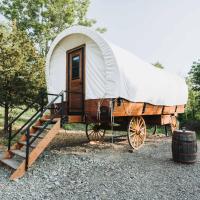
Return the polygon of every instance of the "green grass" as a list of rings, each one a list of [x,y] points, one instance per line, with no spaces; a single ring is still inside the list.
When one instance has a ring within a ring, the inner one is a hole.
[[[70,124],[64,124],[63,128],[66,130],[78,130],[85,131],[85,124],[77,123],[74,123]]]
[[[164,126],[157,126],[156,134],[165,134],[165,130]],[[153,134],[154,130],[154,126],[147,126],[147,132],[149,135]],[[168,129],[169,134],[170,132],[168,127]]]
[[[16,127],[17,129],[20,125],[21,126],[37,111],[35,109],[31,109],[26,112],[18,119],[14,125],[14,129]],[[3,127],[4,117],[4,110],[1,106],[0,109],[0,129],[4,128]],[[14,118],[15,117],[23,111],[24,110],[20,109],[16,108],[17,109],[13,109],[11,115]]]
[[[22,115],[13,125],[13,132],[14,132],[20,128],[36,111],[35,109],[31,109],[29,110]],[[3,145],[7,145],[8,140],[3,131],[4,117],[4,110],[1,106],[0,109],[0,144]],[[12,117],[15,117],[23,111],[22,109],[13,109],[11,115],[12,113]],[[15,143],[18,139],[19,139],[20,135],[18,135],[13,139],[11,144]]]

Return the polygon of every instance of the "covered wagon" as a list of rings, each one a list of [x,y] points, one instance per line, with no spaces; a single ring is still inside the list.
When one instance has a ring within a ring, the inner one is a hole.
[[[68,29],[59,34],[53,42],[48,53],[46,63],[46,76],[48,93],[43,93],[37,98],[11,121],[8,126],[8,149],[0,157],[0,163],[9,167],[14,171],[9,179],[14,180],[23,176],[26,170],[30,167],[58,133],[64,121],[68,123],[80,122],[86,124],[86,134],[89,140],[102,141],[104,137],[106,130],[118,130],[127,131],[128,140],[131,147],[138,149],[144,143],[146,136],[146,124],[171,126],[172,132],[177,126],[176,119],[178,114],[184,112],[184,107],[187,101],[187,87],[185,82],[182,78],[155,67],[143,61],[131,53],[109,42],[96,32],[86,27],[77,26]],[[14,124],[34,106],[37,108],[32,116],[24,122],[18,130],[13,131]],[[47,105],[46,103],[46,94],[49,97]]]
[[[96,32],[88,28],[80,26],[75,26],[64,31],[57,36],[53,42],[48,53],[46,63],[46,76],[48,93],[58,94],[61,91],[65,90],[64,105],[64,114],[68,123],[79,122],[86,124],[86,134],[89,140],[103,140],[106,129],[119,130],[127,130],[128,140],[131,146],[137,149],[144,143],[146,136],[146,124],[161,125],[170,125],[172,130],[177,129],[177,115],[184,112],[184,107],[187,101],[188,94],[187,87],[185,80],[162,69],[157,68],[149,63],[145,62],[131,53],[109,42]],[[62,106],[57,102],[57,107]],[[48,100],[51,100],[51,95]]]

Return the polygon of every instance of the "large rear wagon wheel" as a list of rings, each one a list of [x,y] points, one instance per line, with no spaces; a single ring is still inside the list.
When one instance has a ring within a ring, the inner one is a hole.
[[[100,125],[93,123],[89,123],[91,124],[86,124],[86,135],[89,141],[101,141],[101,143],[104,139],[105,135],[105,129],[102,129]]]
[[[144,120],[143,117],[139,116],[135,116],[137,117],[134,117],[130,120],[128,128],[128,141],[130,145],[132,148],[137,150],[138,149],[143,145],[146,138],[146,125]]]

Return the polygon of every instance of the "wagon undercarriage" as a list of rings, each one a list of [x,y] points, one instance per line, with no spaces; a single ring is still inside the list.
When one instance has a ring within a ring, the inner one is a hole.
[[[113,138],[118,137],[112,132],[119,131],[126,131],[127,137],[129,143],[132,148],[137,149],[141,147],[144,143],[146,138],[147,132],[147,125],[155,126],[154,133],[155,133],[158,125],[162,125],[165,126],[165,130],[166,136],[168,127],[169,127],[171,132],[178,128],[177,117],[178,113],[180,113],[184,110],[184,106],[157,106],[149,104],[128,102],[127,100],[121,99],[105,99],[103,100],[85,100],[85,109],[83,117],[75,122],[82,122],[86,124],[86,135],[89,141],[103,141],[106,134],[106,131],[111,130]]]
[[[127,138],[130,145],[133,149],[137,149],[141,147],[144,143],[146,138],[147,132],[147,125],[153,125],[155,128],[153,134],[155,134],[156,133],[157,125],[164,125],[165,127],[165,134],[168,135],[168,126],[171,132],[178,128],[176,122],[172,121],[171,123],[167,124],[162,124],[152,123],[148,123],[148,119],[146,122],[145,120],[146,116],[132,116],[134,117],[129,117],[125,119],[125,121],[112,124],[114,125],[112,126],[109,122],[109,124],[104,122],[86,123],[86,135],[89,141],[100,141],[100,142],[104,141],[104,138],[106,134],[106,131],[110,131],[109,130],[113,132],[118,131],[126,131],[127,133]],[[175,116],[171,116],[172,120],[177,120]],[[114,135],[113,133],[113,137],[119,137]],[[157,117],[162,117],[160,116],[159,116]]]

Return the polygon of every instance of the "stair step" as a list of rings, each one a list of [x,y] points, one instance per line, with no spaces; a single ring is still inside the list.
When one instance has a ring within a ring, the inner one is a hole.
[[[60,119],[58,119],[58,121],[53,126],[50,131],[48,131],[44,138],[46,139],[44,139],[39,141],[38,143],[36,142],[33,143],[32,146],[34,145],[37,148],[31,149],[29,156],[29,167],[35,162],[38,157],[42,154],[45,149],[53,139],[58,133],[60,129]],[[15,180],[21,177],[25,174],[25,159],[19,166],[16,171],[12,174],[10,178],[11,180]],[[18,144],[21,144],[23,145],[21,149],[20,150],[26,151],[26,141],[19,141]],[[16,158],[16,159],[19,157],[16,156],[11,159]],[[36,133],[37,132],[33,133],[36,134]],[[19,145],[17,146],[21,147]],[[33,137],[32,139],[34,139]]]
[[[39,120],[42,122],[47,122],[51,121],[50,119],[42,118]],[[55,120],[52,120],[52,123],[56,123],[58,121],[54,119]]]
[[[26,146],[26,141],[19,141],[18,143]],[[36,146],[36,144],[31,144],[30,146],[31,148],[35,148]]]
[[[43,129],[45,127],[41,126],[32,126],[33,128],[38,129]],[[51,130],[49,129],[51,128],[47,127],[43,130]]]
[[[21,157],[26,158],[26,153],[24,151],[18,150],[11,150],[12,153]]]
[[[6,165],[12,168],[12,169],[16,169],[15,170],[19,167],[20,163],[12,159],[2,159],[1,162]]]
[[[37,133],[33,133],[35,134],[32,134],[29,136],[34,137],[41,139],[45,138],[44,137],[44,136],[40,134],[41,135],[37,136]]]

